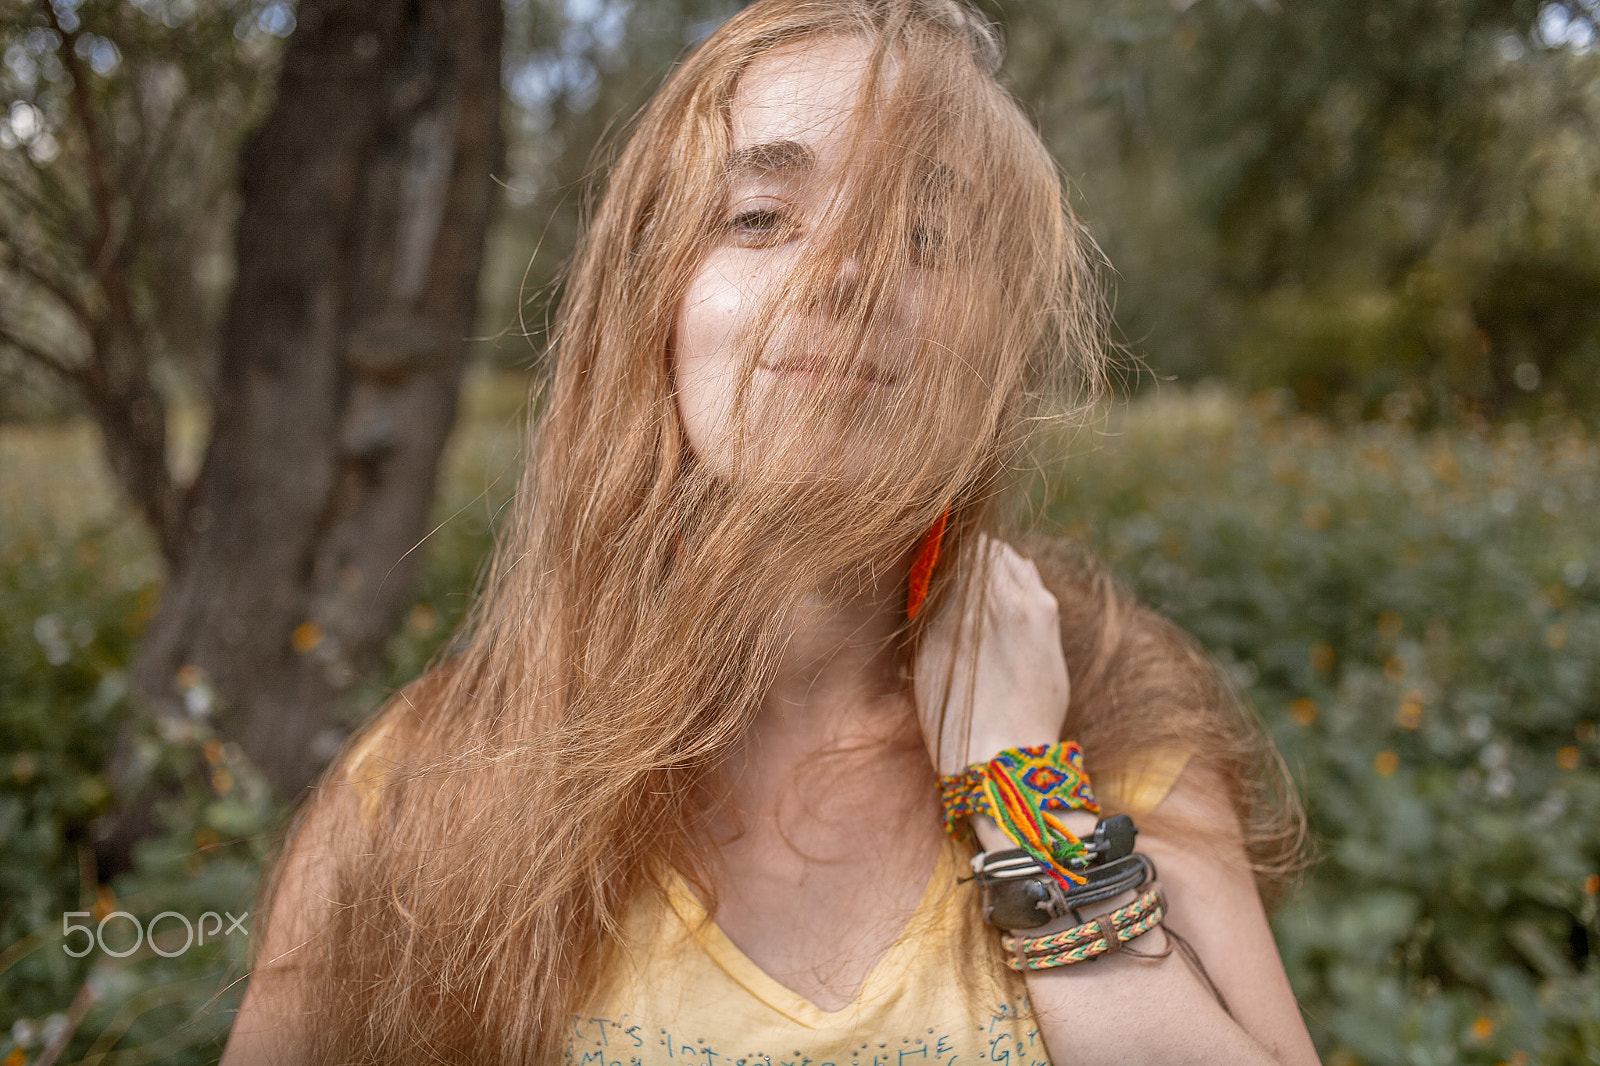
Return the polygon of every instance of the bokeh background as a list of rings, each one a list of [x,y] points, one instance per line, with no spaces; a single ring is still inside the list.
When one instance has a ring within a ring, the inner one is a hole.
[[[259,865],[290,800],[341,739],[453,634],[515,480],[529,388],[543,373],[544,326],[606,145],[673,62],[738,5],[707,0],[0,0],[0,1064],[215,1062],[243,986],[244,935],[188,945],[176,921],[137,941],[129,918],[249,911]],[[1106,420],[1062,443],[1067,473],[1035,493],[1046,519],[1097,547],[1137,592],[1194,632],[1233,673],[1281,747],[1308,803],[1318,861],[1273,917],[1282,952],[1323,1059],[1331,1064],[1600,1064],[1600,448],[1600,0],[983,0],[1008,39],[1007,82],[1041,126],[1106,257],[1126,372]],[[101,929],[95,951],[63,936],[65,912]]]

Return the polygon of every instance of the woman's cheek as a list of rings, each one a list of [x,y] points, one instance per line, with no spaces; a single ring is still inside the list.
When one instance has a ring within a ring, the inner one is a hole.
[[[719,275],[704,279],[691,294],[695,301],[693,314],[690,322],[693,333],[691,341],[701,361],[731,361],[740,315],[741,301],[739,291]]]
[[[743,301],[737,287],[728,283],[726,272],[714,263],[708,263],[694,279],[679,310],[673,332],[673,371],[679,413],[692,449],[700,460],[711,462],[724,423],[728,419],[737,382],[736,343]]]

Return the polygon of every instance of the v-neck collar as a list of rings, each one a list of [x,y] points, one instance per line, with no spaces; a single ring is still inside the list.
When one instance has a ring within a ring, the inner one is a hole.
[[[666,898],[700,946],[720,968],[761,1002],[796,1023],[815,1030],[850,1017],[894,988],[898,975],[907,969],[905,956],[912,951],[918,933],[927,925],[932,908],[945,897],[945,890],[954,879],[959,861],[951,840],[944,840],[921,898],[907,923],[869,972],[854,1000],[837,1010],[828,1011],[779,982],[750,959],[707,914],[701,901],[677,871],[671,871]]]

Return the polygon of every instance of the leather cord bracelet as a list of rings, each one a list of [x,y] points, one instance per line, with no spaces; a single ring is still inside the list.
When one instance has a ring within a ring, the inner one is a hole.
[[[1141,891],[1157,878],[1154,863],[1146,856],[1136,853],[1087,871],[1088,883],[1065,892],[1050,879],[1041,877],[992,882],[984,889],[984,917],[990,924],[1013,930],[1037,928],[1054,920],[1069,917],[1076,923],[1083,923],[1081,910],[1131,892]]]
[[[1124,945],[1160,925],[1165,915],[1165,901],[1159,885],[1152,885],[1134,901],[1114,911],[1060,932],[1034,937],[1007,935],[1001,938],[1007,964],[1011,969],[1022,972],[1054,968],[1092,959],[1123,950],[1146,958],[1161,958],[1173,951],[1170,942],[1164,952],[1153,954],[1133,951]]]
[[[1079,909],[1108,900],[1129,891],[1139,891],[1156,878],[1154,863],[1131,849],[1138,830],[1125,814],[1101,820],[1086,847],[1086,857],[1074,870],[1080,882],[1065,889],[1031,856],[1021,849],[983,853],[973,859],[973,870],[983,892],[983,916],[987,923],[1011,930],[1036,928],[1056,919],[1069,916],[1081,923]]]
[[[1230,1017],[1231,1010],[1194,949],[1164,923],[1166,908],[1152,860],[1132,850],[1138,830],[1125,814],[1100,820],[1090,841],[1081,840],[1056,816],[1074,809],[1099,814],[1077,743],[1062,743],[1007,749],[986,763],[977,763],[939,780],[946,831],[960,841],[972,836],[967,822],[973,815],[989,815],[1018,849],[976,855],[973,873],[984,893],[984,920],[1010,930],[1037,928],[1067,914],[1078,924],[1066,931],[1031,937],[1009,934],[1002,937],[1008,966],[1017,971],[1048,969],[1117,953],[1153,960],[1168,957],[1176,948]],[[1144,890],[1134,901],[1085,923],[1078,909],[1137,890]],[[1161,925],[1167,941],[1161,952],[1140,952],[1125,945]]]
[[[1225,1012],[1233,1017],[1229,1003],[1188,941],[1165,923],[1165,900],[1158,885],[1153,884],[1156,872],[1153,860],[1135,851],[1086,870],[1087,884],[1063,894],[1051,878],[1039,876],[1037,866],[1023,851],[980,853],[973,862],[976,877],[984,891],[984,920],[1011,930],[1036,928],[1068,913],[1078,925],[1062,932],[1031,937],[1008,935],[1001,937],[1010,968],[1020,971],[1048,969],[1117,952],[1156,961],[1177,951]],[[1077,910],[1138,888],[1146,890],[1137,900],[1117,910],[1084,923]],[[1160,924],[1167,941],[1164,951],[1140,952],[1124,945]]]

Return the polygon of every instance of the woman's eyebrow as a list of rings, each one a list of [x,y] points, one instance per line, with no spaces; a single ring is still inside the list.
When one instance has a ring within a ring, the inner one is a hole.
[[[773,175],[813,169],[816,163],[815,153],[804,144],[789,139],[750,145],[736,150],[728,156],[724,170],[729,178]]]

